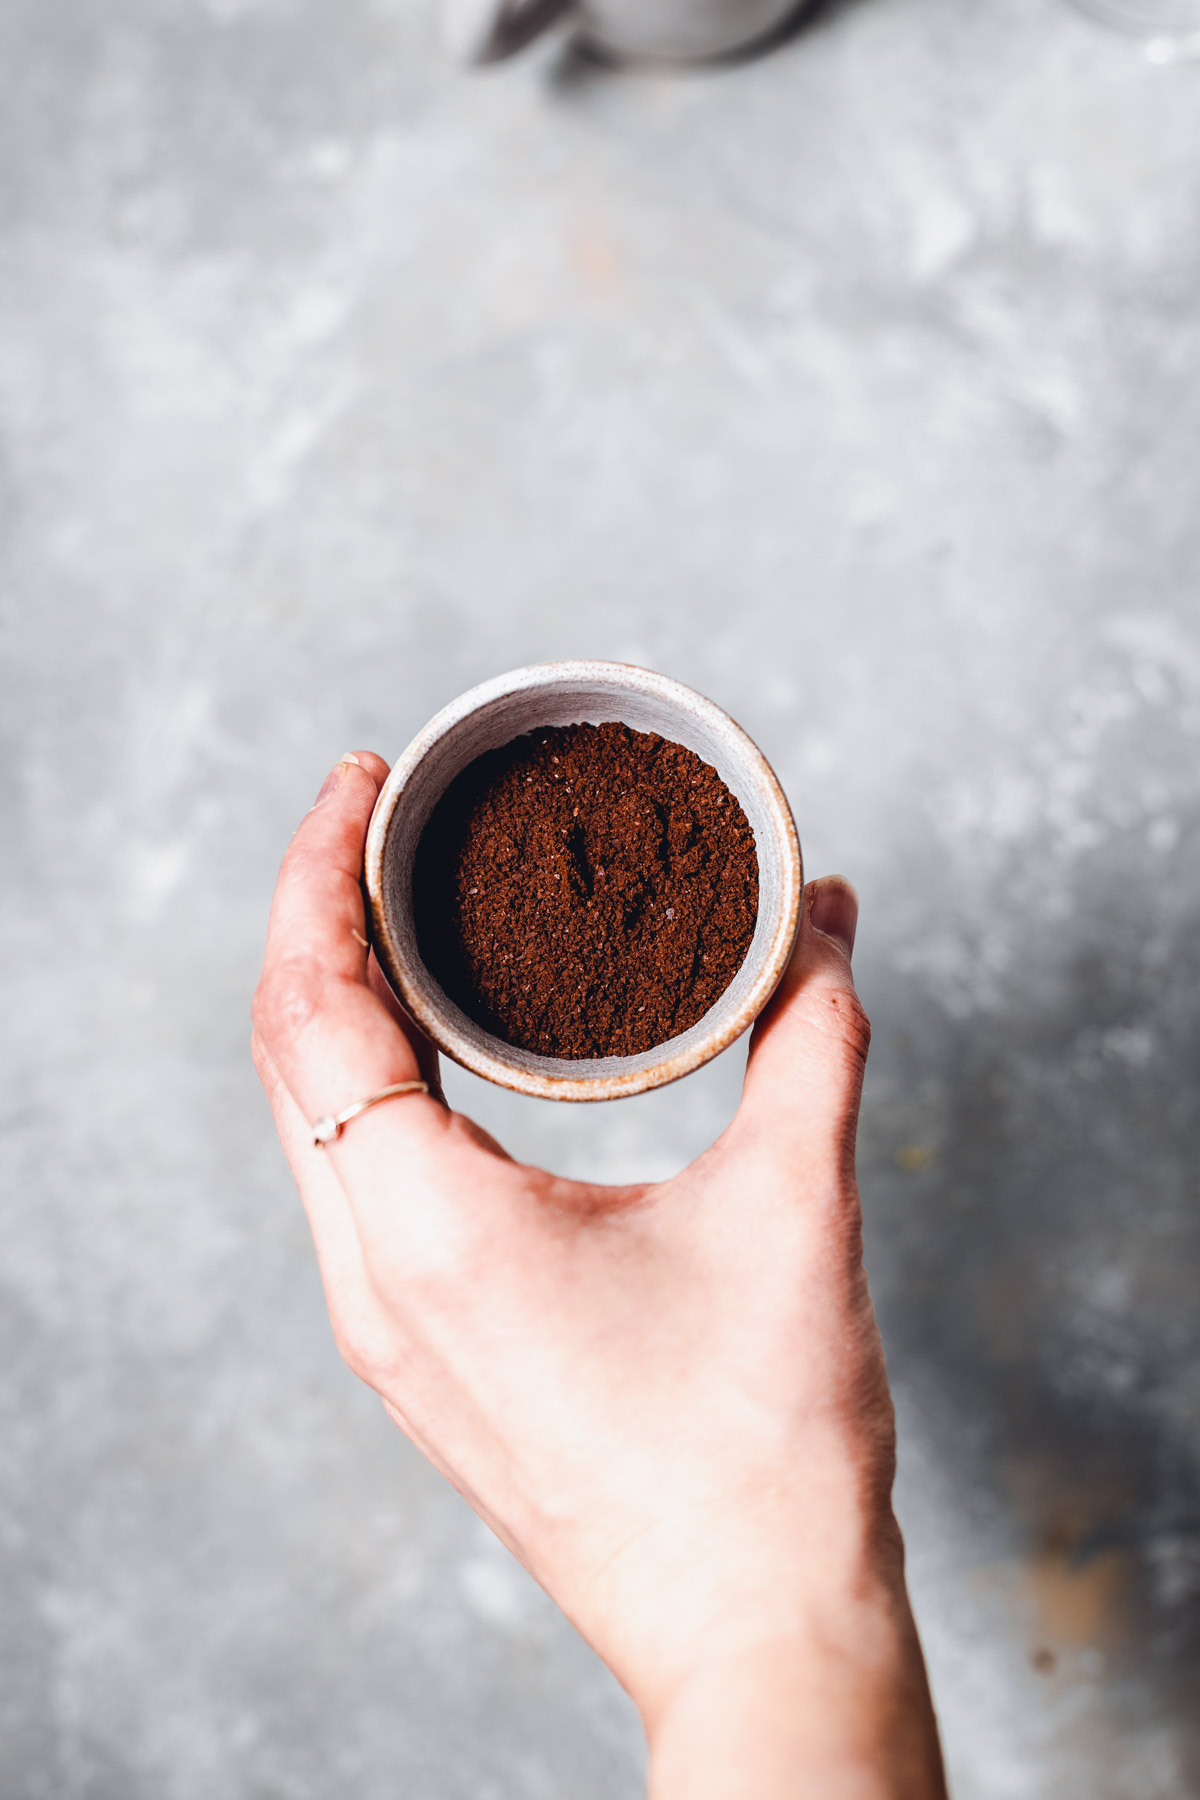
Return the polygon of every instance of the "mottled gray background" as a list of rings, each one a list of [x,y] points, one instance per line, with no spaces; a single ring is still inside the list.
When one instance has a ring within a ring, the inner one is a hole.
[[[0,415],[5,1036],[0,1294],[0,1795],[11,1800],[606,1800],[637,1795],[643,1750],[628,1702],[549,1606],[336,1360],[303,1223],[247,1060],[247,1012],[273,875],[291,827],[344,747],[396,752],[438,706],[480,678],[529,660],[593,653],[653,664],[711,693],[761,740],[792,795],[811,873],[844,869],[861,887],[860,983],[877,1028],[862,1137],[869,1257],[903,1424],[901,1515],[958,1800],[1179,1800],[1200,1794],[1200,1228],[1197,1224],[1200,712],[1200,67],[1160,70],[1051,0],[857,0],[832,7],[769,59],[706,74],[613,74],[551,49],[479,78],[445,65],[427,0],[4,0],[0,10]],[[737,1098],[739,1052],[673,1090],[606,1109],[553,1108],[454,1079],[457,1099],[529,1156],[622,1179],[676,1168],[716,1134]]]

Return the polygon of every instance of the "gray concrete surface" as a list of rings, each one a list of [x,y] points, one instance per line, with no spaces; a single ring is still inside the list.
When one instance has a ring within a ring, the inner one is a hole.
[[[549,50],[480,79],[444,65],[426,0],[7,0],[0,12],[0,530],[3,596],[3,1230],[0,1275],[0,1795],[10,1800],[613,1800],[639,1791],[637,1722],[609,1677],[336,1360],[301,1216],[247,1061],[247,1009],[274,870],[292,825],[342,748],[400,749],[433,709],[476,679],[528,660],[591,652],[654,664],[712,693],[762,741],[792,793],[811,872],[844,869],[862,889],[860,983],[878,1028],[862,1134],[870,1264],[902,1417],[900,1510],[958,1800],[1179,1800],[1200,1794],[1198,978],[1200,68],[1157,70],[1053,0],[858,0],[832,8],[769,59],[703,75],[617,75]],[[524,1154],[621,1178],[675,1168],[715,1134],[736,1100],[738,1055],[673,1090],[606,1110],[553,1109],[455,1079],[454,1094]]]

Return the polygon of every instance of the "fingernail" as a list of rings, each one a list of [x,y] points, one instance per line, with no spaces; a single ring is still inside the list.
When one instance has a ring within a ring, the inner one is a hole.
[[[857,894],[851,884],[840,877],[833,877],[820,882],[816,887],[813,897],[810,918],[812,926],[817,930],[836,939],[842,946],[848,957],[853,952],[859,907]]]
[[[345,775],[348,765],[363,766],[356,754],[351,752],[344,754],[326,777],[310,810],[314,810],[337,789]]]

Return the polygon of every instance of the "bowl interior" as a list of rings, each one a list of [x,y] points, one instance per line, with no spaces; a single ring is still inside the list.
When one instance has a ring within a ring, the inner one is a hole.
[[[545,665],[485,684],[438,715],[399,761],[381,797],[383,837],[368,846],[368,887],[373,891],[379,956],[407,1008],[441,1048],[473,1071],[526,1091],[586,1099],[599,1084],[607,1094],[636,1092],[698,1066],[744,1031],[775,985],[794,936],[802,877],[794,828],[786,802],[762,754],[731,720],[703,697],[661,676],[618,665]],[[614,721],[679,742],[712,766],[741,803],[754,834],[759,867],[759,913],[750,950],[730,985],[699,1022],[666,1043],[634,1056],[570,1060],[541,1056],[507,1044],[472,1021],[445,993],[421,961],[413,918],[412,873],[417,845],[431,812],[450,782],[475,758],[539,727]]]

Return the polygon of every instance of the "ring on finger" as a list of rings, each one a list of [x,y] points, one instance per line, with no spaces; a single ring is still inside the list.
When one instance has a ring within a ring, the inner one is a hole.
[[[379,1103],[394,1097],[415,1093],[429,1093],[429,1084],[421,1079],[394,1084],[354,1103],[336,1114],[323,1115],[310,1124],[315,1147],[324,1147],[339,1138],[345,1125],[365,1111]]]

